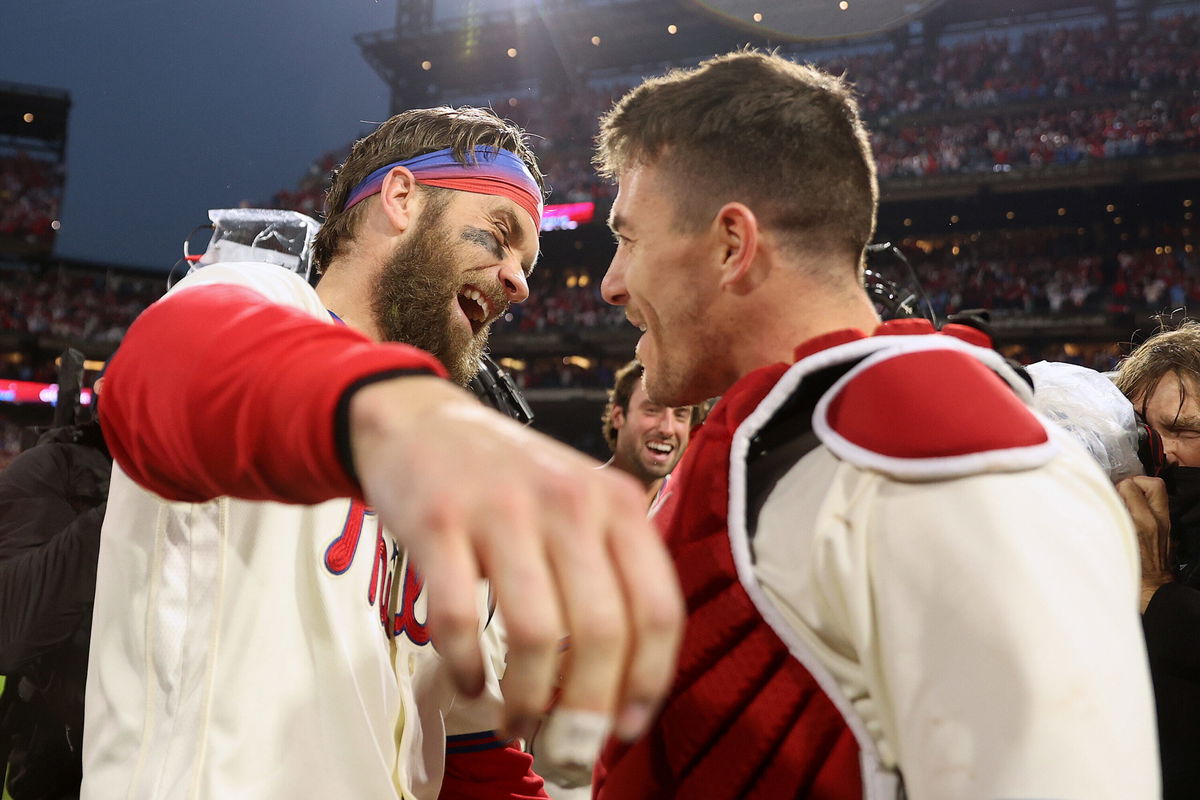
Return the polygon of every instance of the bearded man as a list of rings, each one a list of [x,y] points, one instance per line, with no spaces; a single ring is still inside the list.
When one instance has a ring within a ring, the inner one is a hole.
[[[526,279],[537,257],[543,179],[520,130],[479,109],[405,111],[356,144],[335,178],[313,256],[323,276],[315,291],[296,275],[267,263],[212,264],[192,274],[137,319],[108,369],[101,421],[116,464],[100,552],[84,734],[84,799],[132,798],[457,797],[516,798],[544,796],[527,757],[507,741],[533,729],[558,677],[557,644],[565,631],[579,656],[563,679],[560,709],[548,724],[583,734],[548,738],[568,761],[586,761],[612,717],[616,733],[630,738],[644,727],[667,682],[680,627],[678,590],[657,536],[646,524],[638,485],[484,407],[457,386],[473,377],[492,322],[527,295]],[[504,698],[497,687],[503,665],[487,592],[486,577],[509,632]]]

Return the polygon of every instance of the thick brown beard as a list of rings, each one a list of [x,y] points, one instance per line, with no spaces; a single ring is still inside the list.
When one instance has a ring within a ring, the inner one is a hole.
[[[452,303],[456,300],[461,281],[453,255],[454,249],[440,208],[430,208],[422,216],[420,227],[399,244],[380,274],[372,304],[372,312],[384,340],[409,344],[433,354],[446,368],[455,383],[466,386],[480,369],[480,359],[488,341],[491,322],[472,335],[453,319]]]

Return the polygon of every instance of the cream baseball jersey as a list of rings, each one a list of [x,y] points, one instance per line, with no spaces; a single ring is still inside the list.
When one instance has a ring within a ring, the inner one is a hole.
[[[487,748],[498,744],[490,731],[499,717],[498,637],[485,630],[485,649],[489,654],[488,688],[480,699],[457,698],[427,633],[421,577],[367,505],[351,499],[333,499],[308,505],[218,497],[198,502],[170,501],[138,484],[118,465],[114,470],[100,553],[86,704],[83,798],[434,798],[440,786],[447,742]],[[286,270],[267,264],[219,264],[198,271],[177,286],[167,298],[216,286],[242,287],[333,324],[313,289]],[[239,342],[214,341],[236,359]],[[487,587],[480,585],[481,614],[487,619]]]
[[[1072,439],[1029,409],[1032,389],[995,351],[935,331],[923,319],[885,322],[871,338],[856,330],[831,331],[796,348],[796,364],[763,366],[731,386],[692,440],[656,516],[677,566],[689,611],[676,680],[651,731],[632,746],[610,740],[598,772],[599,799],[794,797],[948,800],[967,798],[1093,798],[1150,800],[1160,795],[1151,687],[1138,613],[1138,547],[1128,515],[1108,479]]]

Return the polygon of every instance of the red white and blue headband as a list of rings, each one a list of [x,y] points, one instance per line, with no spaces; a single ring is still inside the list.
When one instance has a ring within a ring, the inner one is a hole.
[[[542,195],[537,183],[523,160],[511,151],[488,146],[476,146],[473,151],[473,163],[463,164],[456,160],[451,149],[443,149],[386,165],[371,173],[352,189],[342,211],[348,210],[368,197],[380,192],[386,175],[394,168],[400,166],[406,167],[420,184],[436,187],[510,198],[531,215],[536,229],[540,228],[543,206]]]

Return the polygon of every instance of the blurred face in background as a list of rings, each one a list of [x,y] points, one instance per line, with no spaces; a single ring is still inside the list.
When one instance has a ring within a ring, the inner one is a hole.
[[[654,403],[647,397],[641,381],[637,381],[626,409],[616,405],[612,411],[612,424],[617,433],[614,451],[614,465],[637,478],[646,485],[664,477],[674,469],[688,443],[692,414],[692,406],[670,407]]]
[[[1147,394],[1131,397],[1134,406],[1143,412],[1147,422],[1162,437],[1164,452],[1168,463],[1181,466],[1200,467],[1200,386],[1193,378],[1183,378],[1177,373],[1172,372],[1164,375]]]

